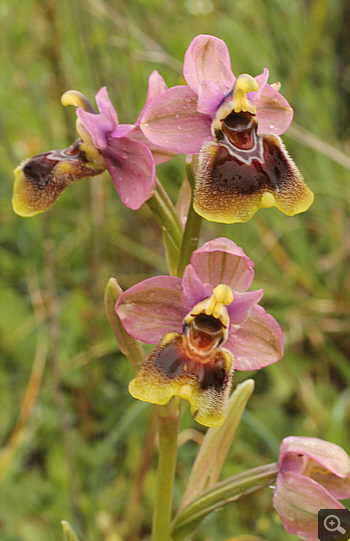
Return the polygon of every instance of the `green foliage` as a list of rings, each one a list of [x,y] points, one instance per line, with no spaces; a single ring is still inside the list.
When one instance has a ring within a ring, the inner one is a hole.
[[[285,356],[280,362],[256,373],[235,373],[236,384],[252,376],[256,386],[223,470],[222,479],[275,460],[281,438],[292,434],[322,437],[350,450],[349,284],[347,280],[349,249],[349,170],[339,163],[337,151],[350,152],[349,47],[345,37],[350,15],[347,2],[262,0],[111,1],[6,0],[0,5],[0,181],[0,265],[2,280],[0,291],[0,338],[2,346],[0,370],[0,440],[4,453],[8,448],[26,391],[35,357],[47,361],[33,412],[18,440],[0,490],[0,528],[2,541],[62,541],[61,519],[69,521],[80,540],[133,541],[149,537],[155,485],[156,437],[155,419],[149,406],[133,401],[126,387],[133,375],[132,367],[120,353],[108,324],[103,305],[104,288],[110,276],[116,276],[123,289],[165,270],[160,229],[145,204],[137,213],[123,207],[108,175],[71,186],[48,213],[28,219],[16,217],[11,208],[13,168],[26,158],[51,149],[67,147],[75,138],[75,110],[60,106],[60,94],[74,87],[92,99],[101,86],[106,85],[122,123],[134,122],[145,101],[149,73],[157,68],[169,86],[183,83],[181,64],[184,53],[195,34],[210,33],[225,40],[230,50],[234,73],[260,74],[265,66],[270,69],[270,81],[281,80],[283,93],[295,109],[295,123],[283,139],[316,198],[309,212],[289,219],[274,209],[262,210],[246,225],[203,224],[202,242],[221,235],[236,241],[256,263],[254,289],[265,288],[264,307],[279,321],[285,336]],[[267,488],[209,516],[195,535],[195,541],[223,540],[238,534],[253,533],[271,541],[295,538],[286,534],[271,505],[272,490]],[[178,506],[196,455],[202,428],[194,423],[184,403],[180,430],[191,429],[191,437],[180,448],[174,499]],[[184,172],[183,156],[159,167],[159,178],[175,202]],[[304,145],[299,125],[312,134],[311,148]],[[46,355],[41,336],[48,336],[50,345]]]

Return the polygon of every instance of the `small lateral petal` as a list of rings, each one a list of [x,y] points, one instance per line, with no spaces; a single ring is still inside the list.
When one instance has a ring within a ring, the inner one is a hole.
[[[89,133],[93,139],[95,145],[98,149],[102,150],[107,147],[107,142],[106,138],[107,134],[111,132],[115,128],[114,124],[110,118],[102,114],[93,114],[85,111],[81,108],[77,108],[77,115],[80,120],[85,128]]]
[[[108,117],[111,121],[114,126],[118,126],[118,116],[116,111],[109,97],[106,87],[102,87],[97,94],[95,99],[97,104],[99,108],[100,113]]]
[[[213,291],[213,287],[210,282],[201,280],[198,276],[193,266],[188,264],[185,269],[182,281],[183,289],[183,293],[181,299],[188,312],[190,312],[193,307],[201,301],[211,296]]]
[[[199,87],[203,81],[210,81],[215,84],[222,85],[229,91],[233,88],[235,78],[232,72],[229,52],[227,46],[224,41],[213,36],[207,35],[198,35],[191,43],[185,54],[184,63],[184,76],[189,87],[197,94]]]
[[[164,80],[156,69],[151,74],[149,78],[148,85],[148,91],[146,101],[144,106],[137,120],[135,125],[138,126],[140,125],[144,112],[149,103],[159,95],[167,90],[167,86]]]
[[[230,324],[232,327],[232,332],[234,332],[234,327],[241,324],[245,321],[249,314],[251,310],[261,299],[265,290],[261,289],[247,292],[234,292],[233,300],[228,307],[228,312],[230,319]]]
[[[244,251],[231,240],[224,238],[218,238],[204,244],[201,248],[197,249],[191,256],[191,263],[200,279],[205,283],[209,283],[214,287],[220,283],[227,284],[234,291],[243,292],[249,289],[253,281],[254,275],[254,263],[250,258],[245,255]]]
[[[149,78],[148,91],[146,103],[152,100],[159,95],[167,90],[167,86],[163,78],[158,72],[157,70],[154,70],[151,74]]]
[[[247,95],[248,98],[255,103],[258,102],[267,82],[269,75],[269,70],[265,67],[263,73],[255,77],[256,82],[257,82],[259,87],[257,91],[258,92],[249,92]]]
[[[235,368],[240,371],[255,370],[271,364],[278,361],[283,355],[283,337],[282,332],[277,322],[271,315],[267,314],[261,306],[256,305],[252,307],[250,313],[245,321],[241,324],[239,328],[233,332],[229,332],[229,336],[224,346],[231,352],[235,360]]]
[[[212,138],[211,131],[211,121],[208,116],[197,112],[197,96],[191,89],[186,86],[177,86],[166,91],[155,99],[145,108],[141,123],[141,128],[145,136],[153,143],[176,152],[188,154],[194,154],[199,152],[204,141]]]
[[[144,145],[138,141],[134,141],[129,138],[121,138],[115,139],[109,136],[108,141],[108,145],[102,153],[107,167],[121,200],[125,206],[134,210],[138,209],[147,200],[152,196],[155,188],[155,166],[151,151]]]
[[[159,276],[144,281],[134,286],[123,293],[120,298],[116,306],[116,311],[121,320],[124,327],[128,333],[146,343],[157,343],[167,333],[172,331],[181,332],[182,328],[182,321],[186,314],[186,308],[184,308],[181,301],[182,287],[182,282],[180,278],[164,276]]]
[[[284,527],[288,532],[296,535],[301,539],[305,541],[318,541],[318,513],[319,509],[344,509],[344,506],[334,498],[320,485],[311,479],[300,474],[287,472],[278,474],[274,494],[273,504],[276,510],[283,522]]]

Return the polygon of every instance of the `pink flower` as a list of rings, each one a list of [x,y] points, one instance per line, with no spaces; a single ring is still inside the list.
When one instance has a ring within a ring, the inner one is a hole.
[[[97,94],[96,99],[100,113],[95,111],[85,96],[76,91],[68,91],[62,97],[63,105],[77,105],[77,131],[81,139],[67,149],[49,151],[31,158],[16,168],[13,201],[13,207],[16,213],[22,216],[31,216],[47,210],[53,204],[68,185],[83,178],[101,174],[107,168],[123,203],[130,208],[137,209],[152,196],[155,186],[155,166],[173,157],[174,153],[149,142],[140,129],[140,116],[134,125],[119,124],[118,116],[109,98],[106,88],[104,86]],[[166,86],[160,75],[154,70],[149,79],[148,93],[145,106],[151,103],[154,98],[166,90]]]
[[[101,153],[121,200],[127,207],[136,210],[147,200],[152,196],[155,186],[155,166],[173,157],[174,153],[152,143],[146,139],[139,126],[141,114],[134,125],[126,124],[119,124],[118,117],[108,95],[107,90],[104,86],[96,95],[96,100],[100,113],[87,111],[82,107],[77,108],[77,115],[81,123],[91,136],[96,147]],[[157,71],[153,71],[149,79],[149,87],[145,107],[157,96],[167,89],[164,81]],[[66,95],[69,101],[69,91]]]
[[[184,75],[188,86],[176,86],[164,92],[146,106],[141,119],[141,128],[148,139],[171,150],[188,154],[200,153],[197,174],[197,182],[194,204],[195,210],[207,219],[228,223],[248,221],[260,207],[276,206],[289,216],[308,209],[313,200],[313,194],[306,186],[300,173],[286,151],[279,137],[290,125],[294,111],[274,86],[267,84],[268,70],[254,78],[244,73],[237,78],[232,73],[229,53],[226,44],[215,36],[199,35],[192,42],[185,55],[184,64]]]
[[[310,437],[287,437],[282,442],[278,464],[279,468],[274,495],[274,506],[282,521],[285,529],[290,533],[295,534],[304,541],[318,541],[318,510],[323,509],[346,509],[338,500],[350,497],[350,459],[346,452],[336,444]]]
[[[220,238],[207,243],[192,254],[191,264],[186,267],[183,279],[165,276],[151,278],[134,286],[122,294],[116,306],[116,310],[126,331],[135,338],[147,343],[158,344],[141,368],[136,378],[130,383],[130,392],[135,398],[158,404],[166,404],[174,394],[191,401],[191,411],[196,420],[207,426],[216,426],[222,423],[230,389],[233,364],[237,370],[254,370],[278,361],[283,356],[283,337],[278,323],[257,304],[263,295],[263,290],[247,292],[254,278],[254,264],[234,242]]]

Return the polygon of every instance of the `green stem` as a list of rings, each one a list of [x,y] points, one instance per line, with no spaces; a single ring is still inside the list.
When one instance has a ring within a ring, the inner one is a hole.
[[[252,469],[224,480],[218,483],[213,488],[203,492],[183,509],[176,517],[172,525],[171,540],[176,541],[183,539],[195,530],[195,529],[209,513],[221,509],[229,503],[237,500],[242,496],[253,493],[263,487],[274,484],[278,471],[277,464],[273,463],[268,465]]]
[[[189,264],[192,253],[197,249],[202,221],[202,217],[195,212],[193,206],[193,200],[195,180],[193,169],[191,163],[186,162],[186,170],[192,193],[191,202],[181,247],[176,276],[182,277],[186,266]]]
[[[178,401],[175,400],[164,406],[157,407],[159,428],[159,456],[157,482],[155,507],[153,518],[153,524],[151,541],[170,541],[170,528],[172,504],[174,479],[175,475],[177,448],[178,421],[179,413]]]
[[[179,412],[179,399],[173,399],[168,405],[157,407],[159,426],[159,458],[156,497],[151,541],[170,541],[170,530],[173,488],[176,467],[178,420]],[[164,218],[169,218],[168,209],[158,218],[163,230],[163,235],[167,253],[168,263],[171,274],[181,277],[193,251],[197,248],[202,218],[194,212],[192,203],[194,184],[194,176],[192,166],[187,164],[187,174],[192,190],[192,197],[184,235],[180,237],[177,229],[174,225],[174,220],[166,224]],[[156,216],[163,210],[168,197],[157,184],[156,192],[150,200],[149,206]],[[181,229],[179,220],[176,214],[176,221]],[[166,245],[166,240],[170,240],[170,246]]]
[[[156,188],[154,194],[147,202],[150,209],[154,215],[162,231],[168,266],[171,274],[175,276],[183,234],[180,220],[172,203],[167,193],[158,179],[156,179]]]
[[[156,497],[151,541],[170,541],[170,530],[174,480],[176,467],[179,406],[179,399],[174,399],[165,406],[158,406],[159,438],[159,456],[157,482]],[[202,219],[194,212],[192,202],[194,186],[194,175],[192,167],[189,163],[186,167],[192,191],[191,205],[189,211],[185,231],[183,236],[180,221],[174,207],[159,181],[157,181],[155,193],[148,203],[162,229],[170,274],[181,277],[193,251],[197,248]]]

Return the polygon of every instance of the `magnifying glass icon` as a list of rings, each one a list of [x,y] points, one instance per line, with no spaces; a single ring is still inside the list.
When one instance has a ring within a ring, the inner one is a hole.
[[[330,532],[334,532],[337,531],[342,534],[346,534],[346,530],[341,526],[341,523],[339,517],[335,515],[328,515],[324,520],[324,528]]]

